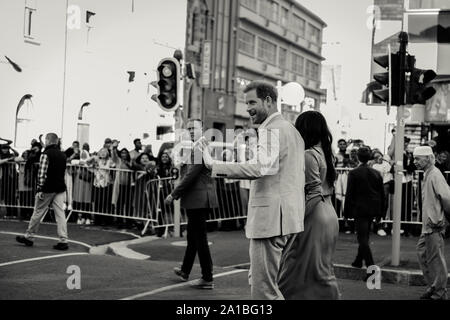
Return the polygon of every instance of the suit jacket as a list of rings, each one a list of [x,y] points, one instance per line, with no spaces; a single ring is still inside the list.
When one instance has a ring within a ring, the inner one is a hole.
[[[283,118],[280,113],[274,113],[258,128],[258,141],[256,157],[245,163],[213,164],[212,171],[213,177],[220,177],[255,180],[251,182],[246,230],[246,236],[250,239],[260,239],[297,233],[304,231],[305,193],[304,142],[301,136],[294,126]]]
[[[344,217],[348,218],[370,218],[384,215],[384,198],[383,179],[380,173],[374,169],[363,164],[358,167],[350,171],[348,175],[348,181],[345,199]]]
[[[186,164],[181,169],[181,180],[172,193],[173,199],[181,199],[180,207],[187,209],[214,208],[218,208],[218,203],[216,191],[216,187],[214,181],[211,177],[211,172],[207,169],[203,163],[201,164]],[[194,160],[192,156],[191,160]]]

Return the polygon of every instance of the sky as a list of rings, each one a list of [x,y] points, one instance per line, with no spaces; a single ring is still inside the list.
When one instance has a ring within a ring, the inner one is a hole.
[[[324,29],[323,38],[323,56],[327,59],[322,63],[327,64],[335,64],[342,65],[342,77],[341,81],[342,91],[342,102],[345,108],[349,111],[359,106],[362,93],[370,79],[371,41],[371,29],[367,26],[367,22],[371,19],[371,14],[367,12],[368,8],[373,4],[373,0],[342,0],[338,1],[330,0],[299,0],[297,1],[306,7],[325,21],[328,26]]]

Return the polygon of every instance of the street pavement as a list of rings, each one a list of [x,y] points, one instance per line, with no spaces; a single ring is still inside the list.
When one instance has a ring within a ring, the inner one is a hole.
[[[113,299],[152,300],[250,300],[250,288],[248,284],[248,241],[245,237],[243,231],[213,232],[208,234],[214,264],[215,290],[199,290],[191,287],[189,282],[181,282],[173,275],[173,267],[179,266],[184,253],[185,238],[161,238],[149,237],[147,242],[129,246],[129,248],[151,257],[146,260],[127,259],[121,256],[89,254],[89,248],[115,242],[135,239],[139,236],[113,229],[69,225],[69,234],[71,239],[80,243],[71,243],[69,251],[62,252],[53,250],[52,246],[57,240],[39,237],[32,248],[16,243],[14,234],[23,232],[26,228],[25,222],[0,221],[0,296],[0,300],[19,299],[82,300],[108,300]],[[380,289],[369,290],[364,281],[351,279],[338,279],[343,300],[387,300],[418,299],[425,287],[382,283]],[[337,263],[351,263],[357,248],[355,235],[340,234],[335,259]],[[372,235],[371,240],[376,262],[381,261],[390,255],[390,239]],[[402,238],[403,257],[406,266],[413,266],[413,254],[416,238]],[[68,279],[72,274],[67,270],[71,266],[79,266],[81,289],[70,290],[67,285]],[[46,224],[41,227],[39,235],[45,237],[56,237],[56,225]],[[199,279],[201,275],[197,259],[189,280]],[[446,253],[448,259],[450,253]]]

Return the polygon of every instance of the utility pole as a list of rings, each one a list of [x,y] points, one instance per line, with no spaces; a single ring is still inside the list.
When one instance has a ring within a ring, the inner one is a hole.
[[[405,107],[405,100],[406,62],[406,50],[408,42],[408,34],[405,32],[401,32],[399,36],[400,48],[398,53],[399,55],[399,81],[397,89],[400,102],[397,111],[397,127],[395,139],[395,174],[394,178],[395,184],[394,203],[392,245],[392,258],[391,262],[393,266],[399,266],[400,262],[400,233],[402,202],[402,197],[403,167],[404,139],[405,125],[404,113]]]

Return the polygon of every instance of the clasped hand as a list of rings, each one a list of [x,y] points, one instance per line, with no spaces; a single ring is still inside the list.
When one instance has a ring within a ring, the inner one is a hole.
[[[211,171],[212,167],[214,161],[211,155],[209,146],[208,142],[205,137],[201,137],[200,139],[196,141],[194,145],[194,149],[197,149],[201,151],[203,156],[204,165]]]

